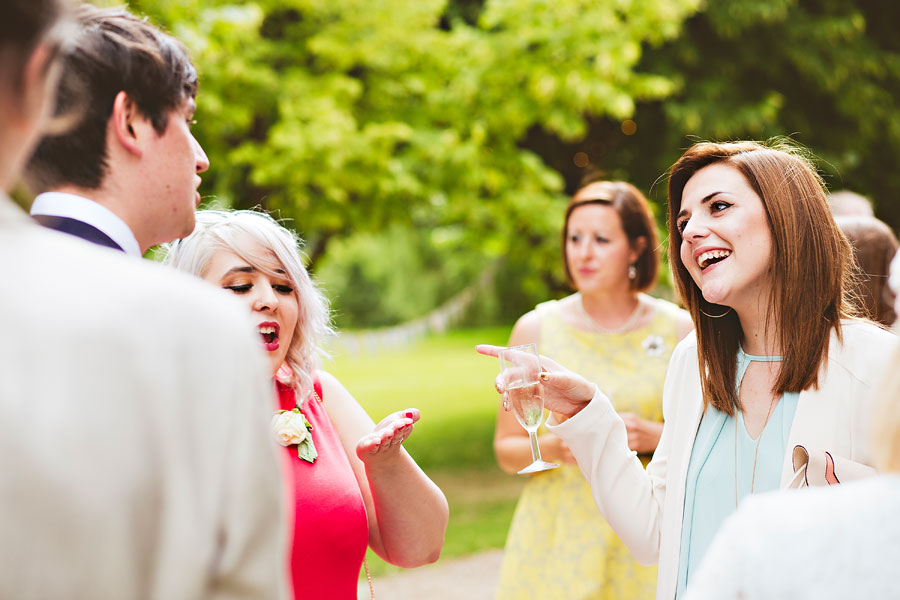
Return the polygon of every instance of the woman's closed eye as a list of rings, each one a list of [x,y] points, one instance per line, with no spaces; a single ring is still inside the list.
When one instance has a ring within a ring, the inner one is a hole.
[[[241,284],[237,285],[229,285],[223,286],[223,288],[231,291],[237,294],[241,294],[249,292],[252,288],[252,284]]]
[[[281,284],[276,284],[271,287],[276,291],[281,294],[285,294],[286,295],[291,294],[295,291],[292,286]]]

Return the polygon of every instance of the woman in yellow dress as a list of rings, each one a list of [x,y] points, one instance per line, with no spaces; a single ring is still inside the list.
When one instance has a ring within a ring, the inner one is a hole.
[[[561,300],[544,302],[518,320],[509,339],[509,346],[537,342],[540,352],[595,381],[603,381],[615,407],[625,421],[630,448],[647,460],[656,448],[662,429],[662,390],[669,359],[675,344],[693,328],[689,315],[675,305],[643,293],[655,284],[659,263],[656,229],[646,198],[630,183],[600,180],[580,188],[569,203],[562,232],[563,263],[568,281],[577,292]],[[508,535],[496,599],[563,598],[568,600],[653,598],[656,590],[656,568],[639,565],[596,510],[589,486],[565,444],[554,434],[541,430],[539,438],[541,454],[545,461],[561,463],[561,468],[530,475],[521,496]],[[532,461],[527,433],[509,411],[499,410],[494,445],[498,463],[503,470],[514,474]]]

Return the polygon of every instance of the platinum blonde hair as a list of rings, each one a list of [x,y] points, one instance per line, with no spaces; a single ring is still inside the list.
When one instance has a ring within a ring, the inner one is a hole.
[[[303,263],[302,241],[296,233],[284,227],[269,215],[255,210],[205,210],[196,212],[196,227],[189,236],[166,245],[163,263],[202,278],[206,275],[212,258],[222,250],[230,251],[267,276],[288,277],[297,296],[300,315],[284,360],[293,373],[290,385],[302,390],[312,389],[312,374],[319,364],[319,355],[324,353],[319,345],[333,333],[330,321],[328,301],[310,277]],[[283,275],[263,266],[271,257],[255,255],[246,247],[248,237],[270,252],[285,270]]]

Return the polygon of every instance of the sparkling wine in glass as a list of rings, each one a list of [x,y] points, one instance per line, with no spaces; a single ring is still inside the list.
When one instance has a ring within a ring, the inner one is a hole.
[[[543,461],[540,454],[537,436],[537,431],[543,418],[543,405],[542,390],[539,378],[541,370],[539,356],[535,343],[501,349],[498,353],[501,373],[507,399],[518,421],[529,434],[533,462],[517,473],[526,474],[538,472],[555,468],[560,465]]]

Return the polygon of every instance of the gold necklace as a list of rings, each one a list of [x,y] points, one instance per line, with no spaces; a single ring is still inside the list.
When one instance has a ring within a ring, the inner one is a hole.
[[[754,494],[753,493],[755,482],[755,473],[756,469],[758,452],[762,436],[769,420],[773,409],[775,405],[775,400],[774,396],[770,402],[769,409],[767,413],[766,419],[757,439],[754,455],[753,467],[751,480],[750,495]],[[737,414],[734,415],[734,479],[735,501],[735,506],[737,509],[738,503],[737,468],[737,439],[738,433],[737,418]]]

